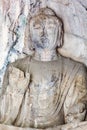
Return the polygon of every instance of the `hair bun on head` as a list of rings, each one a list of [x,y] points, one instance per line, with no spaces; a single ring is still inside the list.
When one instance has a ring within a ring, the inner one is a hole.
[[[40,14],[50,15],[51,16],[55,16],[56,14],[55,13],[52,9],[48,8],[43,8],[39,10]]]

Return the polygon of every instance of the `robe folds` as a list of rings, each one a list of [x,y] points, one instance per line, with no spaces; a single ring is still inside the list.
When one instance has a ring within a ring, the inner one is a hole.
[[[8,65],[4,78],[2,90],[2,93],[0,97],[0,123],[3,124],[12,125],[22,127],[27,127],[44,128],[51,127],[64,124],[70,122],[72,118],[80,118],[80,120],[85,120],[85,116],[80,115],[82,114],[85,115],[86,111],[83,110],[86,109],[87,99],[87,78],[86,69],[84,65],[67,58],[61,57],[63,56],[58,55],[58,60],[52,61],[37,61],[32,58],[28,57],[18,60]],[[79,117],[78,115],[77,113],[79,113]]]

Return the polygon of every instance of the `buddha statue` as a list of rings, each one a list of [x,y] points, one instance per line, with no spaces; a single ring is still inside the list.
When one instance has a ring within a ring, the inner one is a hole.
[[[57,52],[57,48],[62,46],[64,42],[63,39],[64,33],[63,24],[62,20],[58,17],[56,15],[50,8],[45,8],[40,10],[40,11],[37,15],[32,17],[29,21],[29,31],[30,37],[34,51],[33,56],[28,56],[24,58],[16,60],[15,62],[9,64],[5,73],[2,89],[2,93],[0,97],[0,124],[11,125],[18,127],[29,128],[29,130],[39,129],[56,130],[71,130],[74,126],[78,127],[77,124],[86,120],[87,98],[87,80],[86,67],[82,64],[62,56]]]

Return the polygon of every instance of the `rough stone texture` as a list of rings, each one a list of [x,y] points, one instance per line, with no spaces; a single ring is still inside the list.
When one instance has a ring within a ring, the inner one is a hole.
[[[31,49],[34,48],[34,53],[32,57],[28,56],[19,60],[19,59],[14,62],[9,64],[6,70],[3,83],[2,90],[0,97],[0,118],[1,128],[7,128],[5,129],[11,128],[10,125],[13,125],[12,129],[17,128],[14,126],[21,127],[16,129],[22,129],[22,126],[25,130],[26,128],[31,129],[62,130],[72,130],[79,129],[79,127],[86,129],[87,122],[86,121],[87,114],[86,116],[87,110],[87,78],[86,67],[82,64],[65,57],[61,56],[56,50],[58,47],[62,46],[63,42],[63,37],[66,33],[63,29],[63,22],[60,17],[55,15],[54,11],[48,8],[45,8],[38,11],[38,8],[36,8],[34,13],[32,8],[31,12],[33,17],[29,21],[28,27],[25,31],[26,37],[26,41],[30,39],[32,44],[29,44],[29,49],[32,51]],[[14,48],[18,47],[15,44]],[[3,124],[8,125],[10,126],[4,126]],[[35,11],[36,12],[35,17],[34,15]]]
[[[58,130],[59,129],[59,125],[63,124],[64,120],[68,124],[63,127],[61,127],[62,129],[63,130],[76,127],[79,126],[78,120],[79,122],[84,120],[86,111],[85,108],[86,96],[87,92],[86,85],[86,74],[84,66],[80,64],[64,58],[60,56],[58,61],[52,61],[47,63],[43,62],[41,63],[37,61],[33,60],[30,63],[29,58],[25,58],[17,61],[11,64],[8,68],[6,72],[6,76],[4,80],[3,92],[1,97],[0,98],[0,123],[4,124],[17,126],[22,127],[32,127],[39,128],[43,128],[50,127],[46,129],[48,130]],[[24,77],[24,72],[26,72],[28,67],[28,72]],[[9,76],[9,83],[7,82],[8,80],[8,74]],[[69,125],[68,123],[72,123],[71,122],[73,123]],[[62,70],[64,70],[63,72],[62,74]],[[56,73],[53,72],[55,71]],[[30,76],[29,74],[30,71]],[[71,102],[72,99],[72,104]]]
[[[1,26],[0,35],[0,68],[1,72],[0,74],[2,80],[3,73],[5,69],[5,66],[9,63],[7,62],[11,62],[20,57],[23,53],[24,41],[26,41],[25,34],[25,29],[27,21],[27,19],[29,19],[31,12],[30,14],[30,10],[32,12],[36,11],[39,7],[43,7],[47,6],[55,10],[56,14],[60,16],[63,20],[64,21],[65,33],[66,31],[64,47],[58,51],[62,54],[68,57],[68,56],[74,59],[82,62],[86,64],[87,63],[86,59],[87,55],[86,47],[87,33],[87,21],[86,23],[87,17],[87,13],[86,9],[87,5],[87,1],[85,0],[84,2],[81,0],[57,0],[43,0],[45,1],[34,0],[30,1],[24,0],[18,1],[20,0],[11,0],[7,1],[5,0],[1,0],[0,3],[0,28]],[[25,47],[24,52],[27,53],[25,52],[29,49],[26,47]],[[77,52],[77,48],[78,46],[78,50]],[[74,54],[73,52],[74,50]]]
[[[0,130],[53,130],[52,128],[43,129],[39,129],[29,128],[21,128],[12,126],[4,125],[0,124]],[[77,128],[69,129],[70,130],[86,130],[87,128],[87,122],[82,122],[84,123],[79,123],[78,127]],[[63,128],[64,127],[60,128],[61,126],[58,127],[54,127],[54,130],[64,130],[68,130]],[[75,128],[75,123],[74,126]]]
[[[59,51],[60,53],[65,56],[84,63],[85,64],[87,64],[87,0],[83,1],[84,0],[7,0],[9,1],[4,0],[0,0],[0,79],[2,82],[4,72],[8,63],[11,62],[16,61],[14,60],[26,56],[22,53],[31,54],[31,50],[29,53],[29,46],[30,42],[28,39],[28,43],[27,45],[25,32],[26,24],[28,23],[28,19],[40,8],[48,6],[49,7],[53,9],[59,17],[63,20],[64,24],[65,35],[64,36],[64,45],[61,50],[60,48]]]
[[[8,63],[12,62],[20,58],[26,57],[26,55],[31,55],[33,54],[29,31],[29,22],[30,18],[36,14],[40,8],[48,7],[54,10],[57,16],[60,17],[63,22],[64,26],[64,44],[62,48],[58,49],[61,55],[71,58],[75,60],[83,63],[87,66],[87,0],[83,1],[84,0],[7,0],[0,0],[0,85],[1,83],[0,88],[2,87],[2,82],[4,73],[7,67]],[[14,121],[15,125],[19,126],[30,125],[25,120],[27,116],[27,113],[30,114],[32,105],[30,108],[27,104],[29,100],[28,95],[29,97],[29,89],[28,91],[27,86],[30,80],[30,76],[29,73],[24,73],[22,72],[20,66],[19,69],[18,69],[14,67],[8,69],[13,74],[9,76],[9,83],[7,87],[2,89],[4,93],[0,99],[1,108],[0,109],[2,115],[0,115],[2,117],[0,122],[3,123],[11,125]],[[65,112],[65,120],[68,124],[73,119],[72,115],[68,115],[71,113],[76,112],[75,116],[76,118],[80,116],[80,120],[82,121],[84,117],[85,111],[83,113],[84,105],[80,104],[79,103],[78,108],[75,105],[69,112],[66,106],[64,106]],[[82,129],[86,130],[87,124],[87,122],[83,122],[80,127],[80,123],[76,122],[76,124],[69,124],[65,126],[65,125],[61,127],[61,130],[67,130],[72,127],[70,130],[78,130]],[[0,128],[2,130],[12,129],[15,130],[15,129],[22,130],[22,129],[26,130],[31,130],[34,128],[16,128],[14,127],[1,125]],[[83,77],[79,77],[77,86],[82,86],[80,83],[86,84],[83,80]],[[65,103],[69,108],[70,103],[70,99],[73,97],[67,96]],[[59,126],[52,128],[47,128],[47,130],[60,130]],[[76,92],[78,93],[78,91],[83,92],[83,93],[82,97],[86,92],[87,91],[81,88],[81,90],[78,89]],[[71,94],[72,95],[73,91],[73,87],[71,87],[69,94]],[[49,101],[50,102],[45,102],[44,107],[50,103],[51,97]],[[32,92],[35,96],[35,90],[37,89],[32,88]],[[4,120],[3,116],[6,112],[6,120]],[[46,97],[47,99],[46,95],[42,97],[42,93],[40,99]],[[43,106],[39,100],[38,98],[39,105]],[[24,106],[26,106],[27,111],[24,111]],[[21,105],[22,110],[21,112],[19,111],[20,107]],[[37,122],[34,123],[35,127],[37,127]],[[14,104],[17,106],[15,110],[15,108]],[[55,107],[53,104],[51,108]],[[20,114],[18,116],[18,110]],[[80,114],[77,114],[79,110]],[[20,125],[20,121],[21,123],[23,125]],[[25,98],[25,103],[24,100],[24,96]],[[19,119],[19,123],[18,121],[17,119]],[[74,84],[77,82],[73,83]],[[37,106],[36,104],[35,107]],[[22,121],[23,118],[23,123]],[[27,92],[26,91],[27,88]]]

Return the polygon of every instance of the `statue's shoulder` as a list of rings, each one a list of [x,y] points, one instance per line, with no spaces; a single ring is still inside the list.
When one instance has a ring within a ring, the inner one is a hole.
[[[63,65],[69,69],[73,68],[71,69],[75,68],[79,69],[79,72],[86,72],[87,69],[85,65],[84,64],[74,60],[70,58],[65,57],[60,55],[61,58],[63,62]]]
[[[15,65],[17,65],[23,63],[21,64],[26,64],[29,60],[30,62],[31,57],[30,56],[26,56],[26,57],[19,59],[18,59],[10,64]]]
[[[31,57],[30,56],[26,56],[26,57],[19,59],[18,59],[15,61],[9,64],[8,65],[7,69],[11,66],[18,68],[22,70],[25,70],[26,68],[29,64]]]

